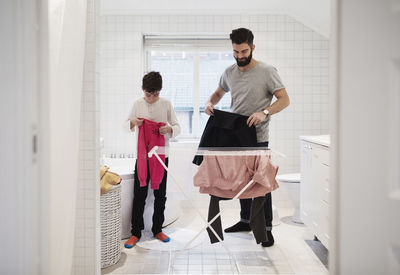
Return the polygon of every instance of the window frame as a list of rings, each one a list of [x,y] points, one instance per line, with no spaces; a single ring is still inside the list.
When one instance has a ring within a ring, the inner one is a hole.
[[[200,73],[200,64],[199,59],[200,53],[207,52],[213,52],[224,53],[228,52],[232,53],[232,48],[228,33],[221,35],[200,35],[196,36],[178,35],[143,35],[143,41],[144,71],[147,72],[151,70],[152,51],[180,52],[184,51],[194,53],[193,66],[193,103],[192,134],[181,134],[178,138],[178,140],[199,139],[201,135],[200,130]]]

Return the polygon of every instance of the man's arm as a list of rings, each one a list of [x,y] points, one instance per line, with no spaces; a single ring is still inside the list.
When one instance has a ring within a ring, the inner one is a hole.
[[[273,104],[263,110],[268,110],[269,115],[272,115],[277,113],[284,109],[290,104],[290,100],[285,88],[275,91],[274,95],[277,99]],[[251,115],[247,121],[248,126],[256,125],[260,123],[264,120],[265,120],[267,116],[262,110],[259,112],[257,112]]]
[[[221,99],[225,94],[226,92],[220,87],[218,87],[215,92],[211,95],[207,102],[207,104],[205,109],[205,113],[209,115],[213,115],[214,113],[213,108],[214,110],[214,107]]]
[[[284,88],[275,92],[274,95],[277,99],[274,103],[265,109],[266,110],[268,110],[269,114],[272,115],[277,113],[286,108],[290,104],[290,100],[285,88]]]

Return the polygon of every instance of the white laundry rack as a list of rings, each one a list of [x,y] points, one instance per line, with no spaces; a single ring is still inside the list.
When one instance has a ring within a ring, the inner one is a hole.
[[[172,264],[177,256],[184,250],[208,227],[218,240],[224,248],[235,261],[235,265],[239,273],[241,273],[239,265],[237,260],[235,256],[229,248],[225,244],[219,236],[211,225],[221,214],[224,211],[222,210],[216,215],[208,222],[207,220],[198,209],[192,202],[189,197],[183,189],[173,174],[171,174],[168,168],[159,156],[160,152],[163,156],[167,149],[164,147],[154,146],[148,154],[149,159],[154,155],[162,165],[169,175],[174,181],[182,193],[188,200],[199,215],[206,224],[186,245],[175,254],[173,258],[169,257],[168,274],[170,274],[170,269]],[[266,147],[200,147],[197,151],[196,155],[229,156],[235,156],[258,155],[269,155],[273,154],[278,156],[285,157],[285,155],[281,153]],[[252,185],[253,181],[254,180],[250,180],[245,187],[244,187],[231,199],[237,199],[248,187]]]

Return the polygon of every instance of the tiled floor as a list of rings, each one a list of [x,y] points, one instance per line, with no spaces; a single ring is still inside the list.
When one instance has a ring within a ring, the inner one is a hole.
[[[264,248],[256,244],[252,233],[236,233],[224,234],[226,246],[233,252],[238,262],[241,274],[328,274],[327,270],[306,242],[306,240],[312,240],[313,236],[308,231],[305,226],[299,225],[291,222],[289,216],[293,209],[277,209],[281,219],[280,225],[274,227],[273,232],[275,240],[275,246]],[[203,241],[200,245],[185,251],[178,256],[170,266],[169,259],[175,255],[165,251],[146,250],[137,246],[131,249],[122,248],[122,256],[118,263],[102,270],[102,274],[168,274],[168,267],[170,267],[170,274],[239,274],[234,261],[220,243],[210,245],[207,233],[203,233]],[[182,202],[182,213],[179,219],[169,227],[184,228],[198,231],[205,225],[194,209],[189,206],[187,202]],[[221,208],[225,210],[222,214],[222,222],[224,228],[233,224],[238,220],[239,212],[239,201],[222,201]],[[203,195],[196,196],[194,201],[204,216],[207,216],[208,198]]]

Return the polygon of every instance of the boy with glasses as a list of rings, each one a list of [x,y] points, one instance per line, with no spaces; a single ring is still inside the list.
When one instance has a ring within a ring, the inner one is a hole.
[[[140,132],[145,130],[143,126],[147,123],[156,128],[156,133],[153,129],[150,133],[158,140],[162,134],[161,139],[165,141],[165,147],[169,144],[168,140],[177,136],[180,132],[180,127],[173,107],[170,101],[159,96],[162,88],[162,78],[159,72],[152,71],[145,75],[142,82],[142,88],[144,96],[134,102],[129,118],[131,132],[134,131],[135,127],[139,127],[138,154],[139,155],[140,148],[144,147]],[[135,165],[134,182],[134,195],[132,213],[132,227],[131,231],[132,235],[129,240],[125,242],[125,248],[133,248],[141,236],[141,232],[144,228],[143,213],[150,179],[151,177],[151,187],[154,191],[154,207],[152,231],[153,235],[162,242],[167,242],[171,239],[161,231],[164,220],[164,214],[166,199],[166,190],[167,172],[163,169],[153,169],[151,161],[146,158],[143,166],[138,155]],[[165,159],[165,165],[168,166],[168,157],[166,154]],[[161,181],[156,183],[152,182],[157,178]],[[164,173],[159,175],[154,175],[154,173]],[[148,135],[145,139],[149,139]]]

